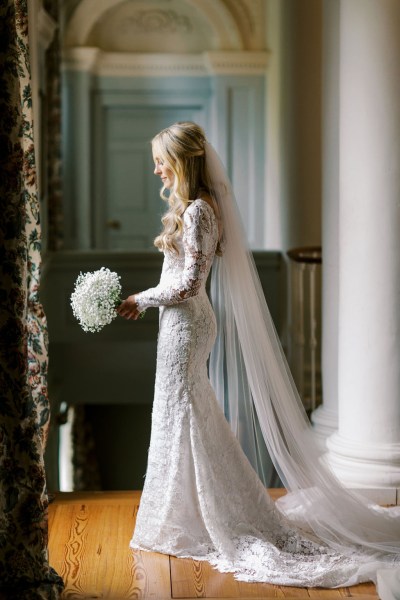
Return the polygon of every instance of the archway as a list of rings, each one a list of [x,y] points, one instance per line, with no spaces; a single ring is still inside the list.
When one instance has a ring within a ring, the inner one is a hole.
[[[66,242],[70,248],[147,248],[159,216],[151,206],[155,190],[149,181],[139,181],[138,189],[150,194],[144,203],[146,209],[140,217],[133,212],[125,221],[123,216],[131,205],[128,190],[134,186],[129,179],[130,169],[124,170],[114,155],[137,157],[137,173],[143,173],[144,154],[138,151],[138,143],[147,152],[145,141],[152,137],[159,123],[162,127],[174,120],[187,118],[200,121],[217,147],[229,170],[236,190],[250,244],[261,248],[264,244],[263,216],[264,210],[264,145],[265,81],[267,56],[255,27],[263,3],[241,1],[233,3],[220,0],[134,0],[81,0],[66,23],[64,39],[66,112],[64,121],[66,166],[70,171],[66,173]],[[114,131],[117,121],[123,130],[123,139]],[[120,167],[118,173],[107,173],[113,164]],[[146,118],[157,126],[143,129]],[[148,223],[149,231],[143,236],[143,220]],[[122,214],[118,214],[113,204],[123,205]],[[136,140],[135,135],[139,120],[142,131]],[[132,236],[122,232],[123,221]],[[107,183],[116,180],[118,189]]]

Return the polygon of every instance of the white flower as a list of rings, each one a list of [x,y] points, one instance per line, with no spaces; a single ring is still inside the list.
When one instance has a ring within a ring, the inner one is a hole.
[[[81,326],[84,331],[95,332],[99,331],[106,325],[110,323],[117,315],[116,308],[121,301],[121,291],[120,276],[116,273],[109,270],[108,268],[103,267],[99,270],[79,275],[76,281],[74,291],[71,296],[71,304],[74,316],[77,318]]]

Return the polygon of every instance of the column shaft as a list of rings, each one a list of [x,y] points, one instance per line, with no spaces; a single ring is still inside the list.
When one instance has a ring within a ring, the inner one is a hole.
[[[344,0],[340,8],[340,145],[339,272],[339,360],[338,364],[339,430],[328,441],[331,462],[340,477],[350,485],[365,487],[400,487],[400,178],[400,86],[399,67],[400,45],[400,3],[396,0]]]

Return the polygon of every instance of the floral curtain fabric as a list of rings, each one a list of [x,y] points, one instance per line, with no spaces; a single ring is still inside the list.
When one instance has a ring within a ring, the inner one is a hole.
[[[0,594],[9,599],[57,599],[62,589],[62,580],[49,565],[47,550],[47,498],[43,457],[49,419],[49,403],[46,384],[47,364],[47,335],[45,315],[39,300],[40,266],[40,240],[39,207],[36,185],[27,27],[27,0],[0,0],[0,310]]]
[[[62,248],[64,239],[63,230],[62,186],[61,177],[61,71],[60,28],[57,27],[50,45],[46,52],[45,64],[46,76],[46,86],[45,95],[42,101],[45,105],[46,123],[46,170],[42,178],[46,186],[48,213],[47,249],[54,251]],[[60,22],[59,0],[44,0],[43,5],[46,11],[53,19],[56,24]]]

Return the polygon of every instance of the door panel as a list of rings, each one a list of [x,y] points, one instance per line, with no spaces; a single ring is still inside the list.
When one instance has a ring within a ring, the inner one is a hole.
[[[166,207],[159,195],[161,184],[160,179],[153,174],[154,167],[151,152],[151,140],[157,132],[178,120],[194,120],[199,117],[198,110],[164,107],[129,108],[121,106],[110,107],[105,111],[104,136],[104,148],[101,154],[104,164],[99,166],[99,175],[102,181],[103,213],[99,226],[102,230],[99,236],[103,247],[111,249],[138,250],[152,249],[153,240],[160,230],[160,218]]]

